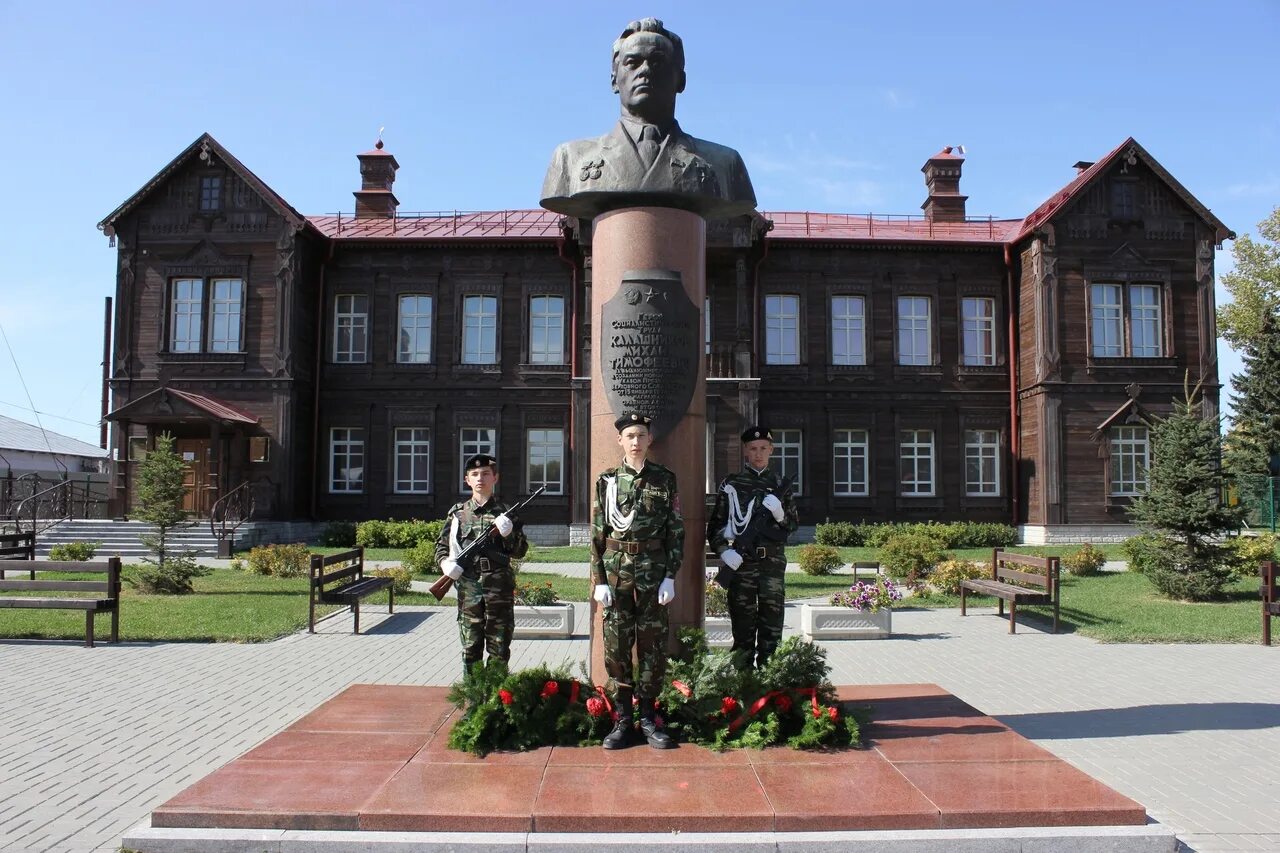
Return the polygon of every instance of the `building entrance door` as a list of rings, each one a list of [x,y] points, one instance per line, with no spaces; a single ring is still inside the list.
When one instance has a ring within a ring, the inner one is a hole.
[[[209,479],[210,459],[210,441],[206,439],[176,439],[175,450],[183,462],[184,468],[184,491],[182,505],[183,510],[195,516],[207,516],[209,511],[208,500],[211,491],[207,487]]]

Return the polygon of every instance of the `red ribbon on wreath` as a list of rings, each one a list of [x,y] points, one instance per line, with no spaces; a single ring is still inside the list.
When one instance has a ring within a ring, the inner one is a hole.
[[[572,683],[569,700],[570,705],[577,702],[579,697],[580,685],[575,678]]]
[[[673,680],[671,683],[673,687],[685,697],[689,699],[692,695],[692,691],[686,684],[679,680]]]
[[[776,690],[767,693],[750,706],[746,713],[733,721],[728,728],[732,732],[739,728],[746,720],[765,708],[770,701],[782,697],[786,697],[789,691]],[[795,691],[801,695],[809,695],[815,719],[820,716],[820,707],[817,697],[817,687],[801,688]]]
[[[613,707],[608,697],[604,687],[596,684],[595,689],[602,699],[603,700],[606,711],[612,714],[613,710]]]

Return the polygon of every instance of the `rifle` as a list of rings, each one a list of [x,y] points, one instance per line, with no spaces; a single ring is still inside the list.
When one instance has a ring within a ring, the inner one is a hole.
[[[491,525],[487,531],[463,548],[454,559],[456,563],[464,569],[469,568],[472,562],[481,550],[497,532],[496,526]],[[441,601],[455,583],[454,579],[443,573],[441,578],[431,585],[429,590],[437,601]],[[509,509],[505,513],[510,520],[515,521],[517,513],[545,491],[545,486],[541,486],[528,497]]]
[[[772,513],[764,509],[762,500],[754,510],[748,523],[731,544],[733,549],[746,559],[748,553],[756,548],[760,539],[765,538],[771,541],[784,541],[787,533],[769,522],[774,521]],[[783,479],[776,490],[769,492],[784,501],[794,487],[795,475],[789,475]],[[722,565],[715,578],[716,583],[727,589],[731,571]]]

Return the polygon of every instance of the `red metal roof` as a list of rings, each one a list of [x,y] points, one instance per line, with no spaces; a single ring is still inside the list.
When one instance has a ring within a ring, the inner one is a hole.
[[[553,240],[559,237],[561,214],[538,209],[479,212],[450,212],[399,214],[394,218],[371,217],[358,219],[351,215],[309,216],[308,221],[325,236],[337,240],[436,240],[440,241],[481,239],[528,240]]]
[[[762,216],[775,222],[768,238],[778,240],[840,240],[914,242],[954,242],[1002,245],[1016,232],[1022,220],[988,219],[968,219],[962,222],[949,222],[933,220],[921,215],[906,216],[862,214],[840,214],[805,212],[761,212]]]
[[[1021,226],[1011,238],[1010,242],[1016,242],[1026,237],[1059,212],[1076,196],[1101,173],[1111,167],[1122,152],[1131,150],[1134,157],[1139,158],[1161,179],[1198,215],[1215,229],[1215,242],[1220,244],[1226,239],[1235,239],[1236,235],[1180,183],[1133,138],[1129,137],[1104,157],[1080,173],[1073,180],[1043,203],[1022,221]]]
[[[393,219],[374,217],[358,219],[348,215],[310,216],[307,220],[327,237],[340,240],[529,240],[544,241],[559,238],[561,215],[538,209],[482,212],[451,212],[424,214],[402,214]],[[799,212],[761,212],[761,216],[774,222],[770,239],[807,240],[932,241],[1000,244],[1006,241],[1023,220],[972,219],[962,222],[933,221],[921,215],[905,216]]]
[[[167,388],[168,393],[183,400],[217,418],[222,420],[250,424],[257,424],[259,419],[248,414],[222,401],[209,397],[177,389]]]

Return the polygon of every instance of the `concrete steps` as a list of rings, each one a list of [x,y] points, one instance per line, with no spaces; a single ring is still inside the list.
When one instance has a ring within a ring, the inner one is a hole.
[[[156,533],[156,526],[133,521],[85,520],[67,520],[37,535],[37,556],[46,557],[54,545],[76,542],[101,542],[94,558],[119,556],[127,560],[136,559],[151,553],[141,540],[139,536]],[[218,542],[210,533],[206,520],[199,520],[171,530],[167,539],[178,550],[188,549],[198,556],[215,556]]]

